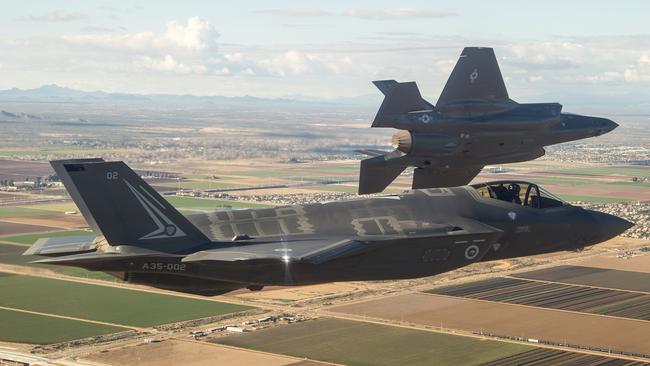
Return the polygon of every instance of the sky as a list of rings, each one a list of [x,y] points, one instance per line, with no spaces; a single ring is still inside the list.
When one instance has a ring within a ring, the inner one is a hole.
[[[113,92],[276,97],[299,95],[321,97],[355,96],[377,93],[370,81],[382,79],[417,82],[425,96],[437,97],[464,46],[494,47],[511,98],[524,101],[558,95],[594,95],[617,98],[638,94],[647,96],[650,85],[650,2],[646,1],[431,1],[245,1],[95,1],[59,0],[39,1],[23,0],[4,7],[0,19],[0,89],[38,87],[47,83],[89,91],[100,90]]]

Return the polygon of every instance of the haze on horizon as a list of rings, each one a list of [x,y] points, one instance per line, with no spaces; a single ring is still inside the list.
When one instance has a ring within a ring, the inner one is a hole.
[[[585,94],[623,98],[633,95],[647,95],[650,84],[650,36],[646,16],[650,11],[650,2],[633,1],[595,3],[583,1],[568,2],[554,1],[522,4],[515,1],[488,3],[477,1],[441,1],[435,3],[417,0],[399,4],[387,1],[309,3],[294,1],[263,2],[257,1],[224,4],[193,1],[164,4],[152,1],[137,1],[129,5],[116,5],[110,1],[24,1],[7,6],[0,15],[4,25],[0,33],[0,89],[31,88],[52,84],[83,90],[102,90],[112,92],[277,97],[296,95],[323,97],[357,96],[376,92],[370,81],[378,79],[416,80],[425,95],[438,96],[463,46],[487,46],[495,48],[511,97],[524,102],[545,96],[555,96],[552,101],[561,100],[561,96]]]

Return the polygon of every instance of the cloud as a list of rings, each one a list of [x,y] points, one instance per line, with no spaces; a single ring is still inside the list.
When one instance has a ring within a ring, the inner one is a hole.
[[[525,42],[511,45],[508,50],[510,54],[504,57],[512,64],[516,64],[523,68],[538,70],[549,69],[567,69],[576,68],[584,63],[584,48],[582,44],[571,42]]]
[[[92,33],[114,33],[118,30],[112,28],[99,26],[86,26],[81,29],[85,32]]]
[[[631,82],[650,81],[650,55],[646,54],[642,54],[637,60],[636,64],[629,66],[624,70],[623,74],[625,81]]]
[[[295,49],[290,49],[282,54],[271,58],[258,61],[257,65],[271,75],[284,77],[294,75],[315,74],[319,75],[338,74],[349,72],[364,67],[364,64],[355,64],[350,56],[344,55],[327,55],[310,53]]]
[[[218,44],[217,40],[220,36],[215,27],[206,20],[198,17],[191,17],[184,23],[177,21],[171,21],[166,24],[166,31],[161,34],[149,31],[133,33],[104,34],[81,34],[62,37],[66,41],[78,45],[109,49],[147,52],[151,50],[161,50],[168,52],[173,49],[194,52],[216,52]]]
[[[190,65],[179,62],[170,55],[166,55],[161,59],[156,59],[145,56],[139,58],[134,61],[135,68],[144,71],[158,71],[176,73],[184,74],[195,73],[205,73],[208,69],[203,65]]]
[[[387,20],[443,18],[457,16],[457,13],[448,11],[440,11],[424,10],[409,8],[396,8],[392,9],[351,9],[341,12],[333,12],[316,9],[268,9],[255,11],[255,13],[299,18],[314,17],[347,17],[371,20]]]
[[[456,12],[442,11],[421,10],[409,8],[397,8],[395,9],[352,9],[347,12],[347,16],[364,19],[377,20],[388,20],[411,19],[419,19],[442,18],[453,17],[458,15]]]
[[[59,10],[55,10],[41,15],[33,16],[35,15],[18,18],[22,21],[43,22],[70,22],[72,21],[88,19],[88,15],[80,13],[74,12],[68,12]]]
[[[315,9],[266,9],[264,10],[260,10],[254,11],[254,13],[263,14],[274,15],[278,15],[282,16],[303,18],[304,17],[320,17],[333,16],[337,15],[336,13]]]
[[[207,21],[198,17],[193,17],[188,19],[187,24],[183,25],[177,21],[172,21],[167,23],[167,30],[165,34],[167,38],[179,46],[194,51],[216,51],[219,34],[214,27]]]

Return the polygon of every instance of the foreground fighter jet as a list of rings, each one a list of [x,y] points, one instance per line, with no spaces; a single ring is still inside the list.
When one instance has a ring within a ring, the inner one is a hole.
[[[373,82],[385,96],[384,100],[373,122],[371,127],[389,127],[401,130],[393,136],[393,152],[385,152],[372,150],[361,151],[373,157],[361,161],[359,189],[360,194],[382,192],[407,166],[415,167],[412,188],[427,188],[466,185],[478,174],[484,165],[518,162],[535,159],[545,154],[544,146],[601,135],[615,129],[618,125],[609,119],[561,113],[562,105],[555,103],[519,104],[509,98],[494,52],[491,48],[468,47],[464,49],[435,106],[423,99],[415,82],[397,82],[393,79]]]
[[[629,222],[614,216],[569,205],[536,185],[525,182],[495,182],[461,187],[414,190],[399,194],[361,199],[259,209],[218,211],[187,216],[182,215],[123,162],[104,162],[101,158],[52,161],[53,167],[95,234],[77,237],[41,239],[23,254],[53,257],[36,262],[80,267],[110,273],[126,281],[179,291],[203,294],[216,294],[246,287],[255,291],[266,285],[296,285],[343,281],[401,279],[435,275],[477,262],[583,248],[614,237],[633,225]]]

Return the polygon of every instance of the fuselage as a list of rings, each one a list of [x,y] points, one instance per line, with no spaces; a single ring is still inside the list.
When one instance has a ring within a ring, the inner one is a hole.
[[[400,116],[399,121],[393,127],[407,131],[410,135],[406,153],[415,166],[445,168],[518,162],[535,159],[543,155],[545,146],[597,136],[609,132],[619,126],[614,122],[605,118],[585,116],[575,114],[561,113],[562,106],[557,103],[535,103],[529,104],[462,101],[456,104],[445,106],[445,110],[416,111]]]
[[[259,287],[269,285],[297,285],[339,281],[417,278],[446,272],[477,262],[583,248],[611,238],[629,227],[629,223],[616,217],[584,209],[550,198],[544,203],[523,197],[529,204],[510,202],[485,195],[485,185],[415,190],[396,195],[312,204],[248,210],[231,210],[189,216],[190,221],[219,246],[233,238],[247,238],[229,243],[235,249],[267,242],[277,250],[292,251],[302,240],[329,238],[362,238],[371,247],[376,244],[375,249],[316,265],[298,262],[262,261],[183,263],[179,266],[181,255],[142,259],[124,268],[111,269],[129,273],[130,280],[147,283],[164,280],[177,281],[180,288],[194,282],[209,287],[212,282],[237,287]],[[464,226],[467,220],[481,223],[500,230],[493,241],[481,235],[466,235],[455,226]],[[445,233],[434,240],[411,234],[429,231]],[[524,182],[516,182],[525,189],[538,187]],[[468,252],[471,246],[477,246],[477,253]],[[398,239],[385,241],[391,235]],[[278,238],[282,239],[283,245],[278,245]]]

